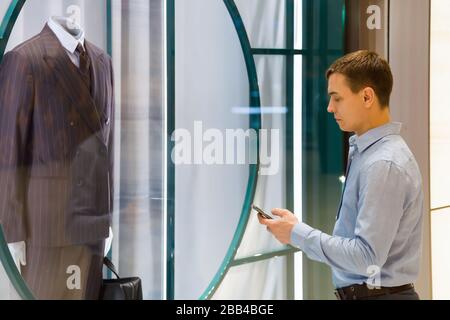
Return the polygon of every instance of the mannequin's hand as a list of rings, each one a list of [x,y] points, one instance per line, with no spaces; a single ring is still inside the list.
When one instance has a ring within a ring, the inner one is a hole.
[[[104,256],[108,256],[107,255],[111,248],[112,244],[113,236],[113,232],[111,226],[109,229],[109,235],[107,239],[106,238],[105,243]]]
[[[19,272],[21,272],[21,265],[25,266],[26,264],[26,245],[24,241],[13,243],[8,244],[9,249],[12,256]]]

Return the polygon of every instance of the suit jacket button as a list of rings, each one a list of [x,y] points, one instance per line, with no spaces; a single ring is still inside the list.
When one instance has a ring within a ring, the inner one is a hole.
[[[108,126],[110,123],[110,118],[109,117],[105,120],[105,124]]]
[[[72,120],[70,123],[71,128],[72,127],[76,126],[75,125],[75,124]]]

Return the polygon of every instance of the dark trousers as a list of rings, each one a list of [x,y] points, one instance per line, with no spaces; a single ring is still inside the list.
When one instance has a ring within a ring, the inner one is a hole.
[[[385,295],[370,297],[366,298],[362,298],[359,300],[420,300],[419,296],[415,290],[414,288],[408,290],[393,294],[389,294]]]
[[[36,298],[40,300],[97,300],[99,296],[102,280],[103,255],[104,247],[104,239],[93,243],[61,247],[40,247],[27,244],[26,253],[26,265],[21,267],[22,275],[28,286]]]

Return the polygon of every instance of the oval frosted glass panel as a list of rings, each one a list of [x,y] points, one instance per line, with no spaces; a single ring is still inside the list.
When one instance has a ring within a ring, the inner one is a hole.
[[[287,281],[293,281],[293,279],[287,279],[287,258],[282,256],[256,262],[252,263],[244,264],[230,268],[224,279],[211,299],[218,300],[268,300],[287,299]]]
[[[249,128],[249,116],[235,111],[249,106],[249,90],[248,79],[242,51],[236,31],[223,1],[197,0],[176,1],[176,89],[176,129],[183,139],[175,141],[175,147],[180,151],[185,147],[184,160],[175,161],[175,299],[197,299],[207,287],[218,270],[230,245],[238,223],[245,195],[249,173],[248,161],[241,165],[235,155],[227,165],[226,157],[237,151],[241,153],[249,150],[248,145],[244,148],[227,147],[226,143],[236,144],[226,133],[227,129],[239,134],[237,130],[244,132]],[[215,141],[219,142],[215,154],[207,147],[212,145],[211,135],[208,142],[208,134],[215,136]]]
[[[450,15],[450,8],[447,2],[442,0],[432,1],[431,8],[430,75],[430,152],[431,208],[437,208],[450,205],[450,183],[448,178],[450,175],[450,168],[448,164],[450,163],[450,126],[448,125],[450,118],[450,110],[445,97],[441,92],[446,92],[448,79],[450,75],[450,64],[448,58],[448,52],[450,52],[450,26],[448,22]]]
[[[235,0],[236,5],[242,17],[252,48],[285,48],[286,44],[286,28],[285,24],[286,0]]]

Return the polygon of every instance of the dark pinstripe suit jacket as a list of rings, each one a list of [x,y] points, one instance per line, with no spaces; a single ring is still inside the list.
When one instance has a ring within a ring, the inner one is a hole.
[[[114,113],[113,74],[111,60],[101,49],[86,41],[85,46],[92,63],[92,84],[90,88],[83,82],[78,68],[73,64],[51,29],[46,25],[42,32],[5,55],[0,68],[0,219],[8,242],[26,241],[43,246],[60,246],[87,243],[107,237],[111,220],[113,197],[113,117]]]

